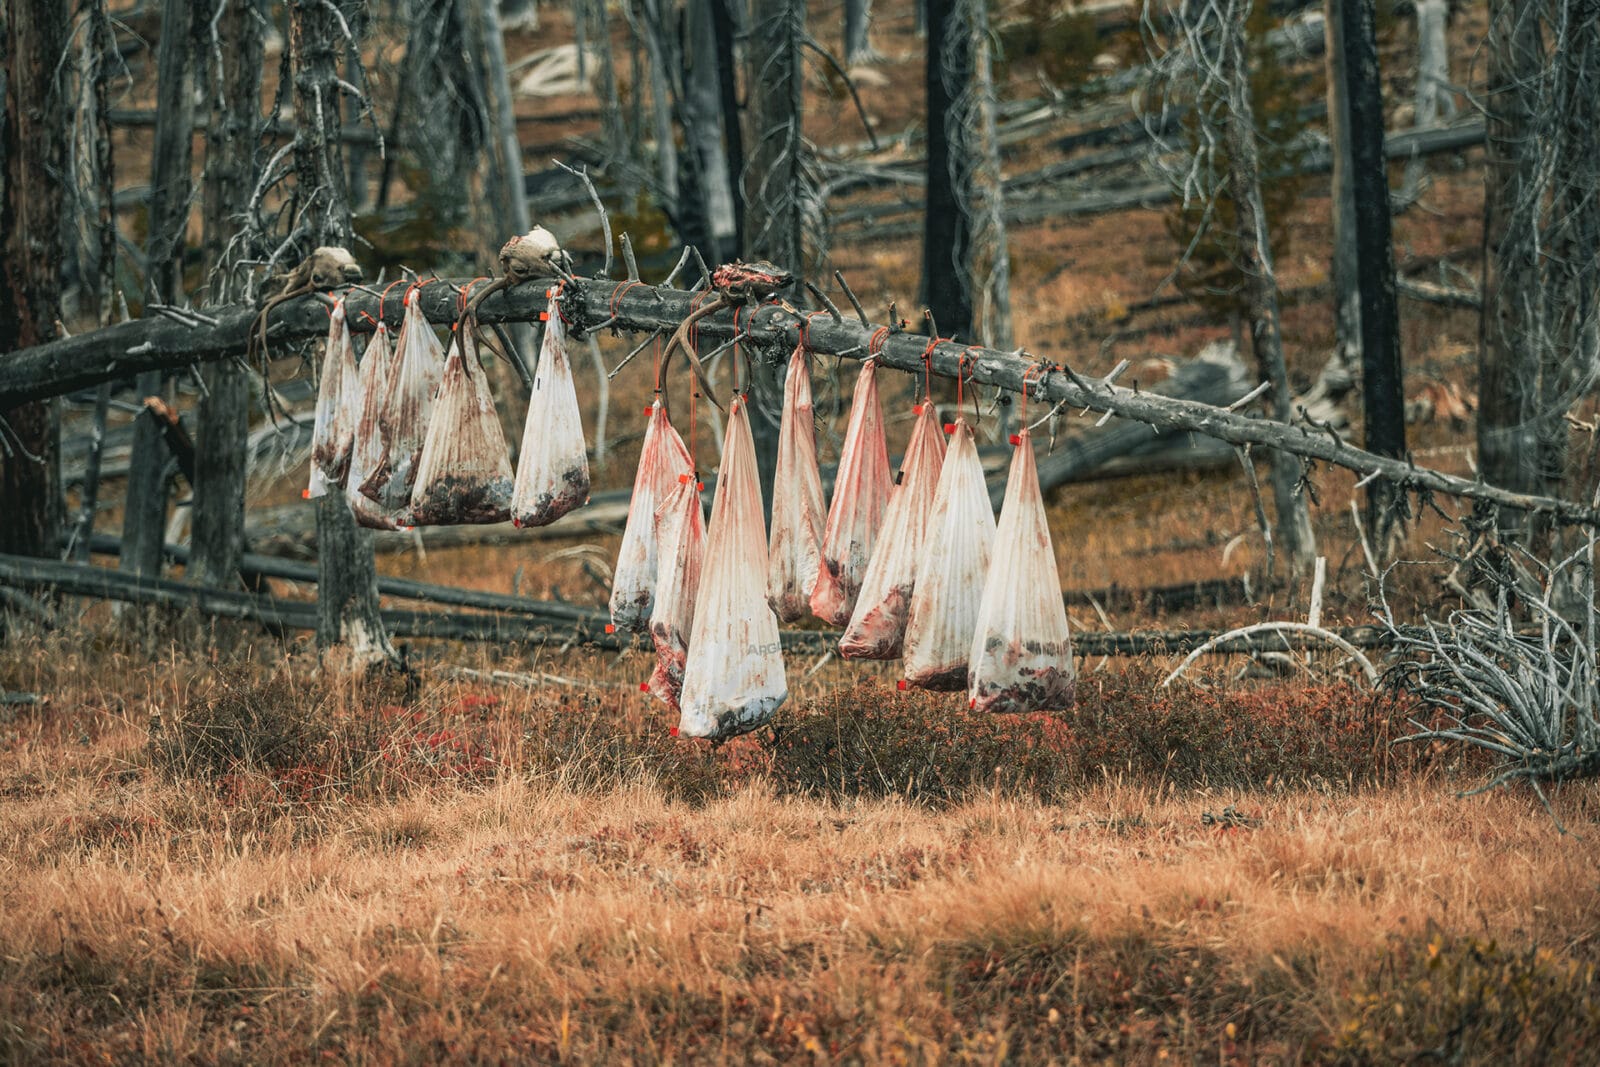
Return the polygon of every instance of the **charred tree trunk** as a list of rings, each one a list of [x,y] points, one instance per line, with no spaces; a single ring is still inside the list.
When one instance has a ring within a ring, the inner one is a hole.
[[[737,64],[734,41],[738,27],[734,15],[733,0],[709,0],[717,67],[721,120],[726,142],[726,165],[734,219],[733,253],[741,256],[745,246],[745,217],[746,209],[742,177],[745,165],[741,116],[737,87]]]
[[[1485,479],[1495,485],[1521,492],[1544,492],[1552,488],[1540,452],[1538,431],[1540,354],[1531,342],[1538,332],[1527,319],[1538,301],[1536,249],[1526,220],[1516,217],[1537,194],[1538,142],[1529,132],[1536,127],[1533,83],[1543,66],[1543,51],[1535,4],[1527,0],[1490,0],[1487,51],[1484,259],[1484,307],[1480,318],[1478,439],[1479,467]],[[1508,534],[1521,524],[1519,516],[1501,516]]]
[[[300,219],[302,255],[321,244],[348,246],[352,236],[351,218],[339,158],[339,83],[336,66],[341,40],[338,9],[318,0],[290,0],[289,44],[297,126],[294,148],[297,214]],[[370,533],[358,527],[342,492],[336,489],[317,500],[319,589],[317,645],[326,652],[338,645],[348,648],[348,668],[358,671],[398,661],[381,621]]]
[[[628,7],[629,17],[646,51],[656,158],[656,173],[670,213],[676,215],[679,196],[679,162],[673,130],[669,73],[675,66],[671,62],[659,0],[627,0],[631,4],[637,4],[639,8]],[[642,94],[644,86],[636,83],[633,87],[634,94]]]
[[[193,33],[196,20],[194,0],[163,0],[158,48],[158,101],[151,168],[145,297],[147,302],[176,303],[181,299],[184,247],[190,201],[194,107],[191,80]],[[137,418],[124,513],[123,538],[125,549],[118,566],[136,574],[160,575],[170,482],[166,474],[168,455],[159,427],[150,418]],[[139,376],[136,385],[139,398],[162,395],[163,377],[148,374]]]
[[[967,227],[966,256],[957,265],[974,318],[972,328],[985,346],[1007,350],[1013,345],[1010,296],[1010,265],[1004,209],[1004,186],[997,123],[990,31],[986,0],[957,0],[945,28],[945,87],[951,98],[946,123],[952,177]]]
[[[228,304],[244,293],[236,273],[239,261],[250,254],[236,243],[242,236],[238,220],[245,216],[257,175],[255,168],[263,58],[262,5],[256,0],[217,0],[220,5],[205,83],[211,104],[206,146],[204,217],[205,260],[210,266],[208,294],[210,304]],[[198,442],[191,539],[192,553],[188,574],[197,581],[218,586],[235,583],[244,549],[244,511],[247,474],[250,377],[244,366],[232,360],[210,363],[202,373],[206,388],[198,407]]]
[[[950,138],[951,86],[969,83],[972,75],[970,47],[955,30],[956,0],[928,0],[925,92],[927,136],[926,189],[921,292],[943,335],[968,337],[971,333],[972,307],[969,287],[961,274],[971,242],[970,223],[962,208],[955,179],[953,155],[960,151]]]
[[[58,90],[56,72],[68,39],[68,9],[66,4],[29,3],[0,6],[0,102],[0,283],[6,294],[0,301],[0,353],[53,340],[60,311],[62,177],[65,166],[67,126],[64,94]],[[58,463],[59,430],[53,401],[34,401],[0,412],[7,441],[0,453],[0,550],[21,555],[42,556],[53,553],[61,518]]]
[[[724,139],[720,73],[713,9],[721,0],[691,0],[688,13],[689,47],[686,52],[684,107],[684,128],[700,183],[702,206],[710,241],[704,251],[708,260],[714,263],[736,258],[736,221],[727,152]]]
[[[1284,423],[1292,421],[1291,396],[1281,339],[1278,291],[1263,200],[1245,39],[1245,8],[1239,5],[1231,17],[1222,18],[1221,69],[1227,83],[1228,108],[1223,131],[1228,160],[1227,184],[1234,203],[1241,268],[1247,293],[1252,342],[1261,373],[1271,384],[1271,410],[1273,418]],[[1316,555],[1306,496],[1299,489],[1300,462],[1281,452],[1273,454],[1271,479],[1280,544],[1296,577],[1309,574]]]
[[[755,0],[748,43],[749,131],[752,152],[744,177],[747,218],[746,253],[787,269],[795,276],[795,294],[804,293],[803,284],[811,259],[820,259],[826,247],[815,177],[809,166],[809,147],[803,136],[803,72],[801,49],[806,32],[803,0]],[[763,496],[769,522],[781,411],[781,382],[778,365],[752,360],[749,364],[752,425]]]
[[[1405,454],[1406,439],[1389,190],[1384,145],[1384,125],[1373,0],[1341,0],[1342,32],[1348,88],[1346,122],[1351,147],[1350,166],[1355,213],[1365,442],[1368,452],[1399,458]],[[1395,519],[1393,487],[1377,481],[1368,487],[1366,523],[1380,552]]]

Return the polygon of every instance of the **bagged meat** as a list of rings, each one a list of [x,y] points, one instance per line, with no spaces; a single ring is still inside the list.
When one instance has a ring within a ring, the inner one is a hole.
[[[361,493],[360,488],[382,462],[383,448],[378,422],[380,413],[387,398],[394,357],[386,325],[379,320],[358,367],[357,373],[359,400],[350,465],[345,491],[351,510],[360,526],[378,529],[397,529],[399,525],[378,504]]]
[[[346,318],[344,302],[340,300],[331,311],[329,334],[326,342],[314,418],[311,471],[307,497],[316,498],[345,483],[349,468],[359,401],[359,389],[353,343]]]
[[[382,453],[378,463],[358,487],[360,493],[401,524],[410,525],[410,499],[414,486],[417,462],[423,447],[443,369],[444,353],[433,329],[419,309],[415,289],[404,296],[405,313],[396,343],[387,396],[378,414],[378,429]]]
[[[996,525],[971,427],[961,418],[950,426],[952,438],[944,459],[915,580],[903,648],[906,683],[930,690],[957,691],[967,688],[968,663],[989,565]]]
[[[854,390],[852,409],[841,454],[821,549],[821,564],[810,600],[811,609],[819,618],[838,627],[849,622],[889,496],[891,485],[883,423],[876,382],[877,361],[864,362]]]
[[[708,531],[702,572],[684,672],[679,733],[686,736],[725,739],[756,729],[767,722],[788,694],[776,617],[766,600],[767,553],[763,509],[746,399],[736,396],[730,405],[718,486]]]
[[[550,301],[538,366],[533,379],[530,404],[522,440],[511,507],[513,522],[519,526],[545,526],[589,500],[590,482],[581,418],[565,341],[565,331],[554,299]]]
[[[414,525],[482,524],[505,521],[509,517],[513,483],[509,455],[485,372],[469,330],[455,333],[416,468],[410,515]]]
[[[648,420],[629,506],[628,517],[613,574],[612,591],[609,605],[611,622],[617,631],[645,632],[651,628],[653,597],[658,575],[658,509],[679,486],[680,476],[692,478],[692,462],[681,438],[668,419],[658,398],[648,410]]]
[[[681,475],[679,482],[658,507],[655,514],[658,563],[649,627],[658,660],[647,685],[650,691],[674,710],[678,710],[703,563],[705,525],[698,484],[692,471]]]
[[[931,398],[917,406],[917,414],[898,477],[853,612],[839,646],[843,658],[886,660],[900,657],[911,600],[924,547],[926,530],[932,511],[946,449]]]
[[[969,697],[972,708],[990,712],[1066,711],[1074,703],[1075,675],[1068,625],[1051,538],[1038,479],[1030,432],[1025,428],[1012,438],[1016,443],[990,565],[980,605],[970,653]]]
[[[821,540],[825,522],[825,510],[816,452],[809,362],[802,346],[795,347],[787,372],[774,478],[774,496],[769,547],[768,600],[780,621],[795,621],[807,613],[820,567]]]

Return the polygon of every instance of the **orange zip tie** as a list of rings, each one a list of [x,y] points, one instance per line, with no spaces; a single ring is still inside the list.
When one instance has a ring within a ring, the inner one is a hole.
[[[1014,446],[1021,444],[1022,435],[1028,432],[1027,415],[1027,409],[1029,377],[1036,371],[1041,372],[1041,379],[1048,371],[1048,365],[1042,362],[1037,362],[1025,369],[1022,378],[1021,400],[1019,416],[1019,424],[1022,432],[1009,435],[1009,442]]]
[[[829,314],[825,309],[808,312],[800,328],[800,344],[808,354],[814,352],[809,337],[809,327],[816,316]]]
[[[384,310],[386,298],[389,291],[397,285],[404,284],[404,279],[402,278],[393,282],[383,290],[379,297],[379,319],[381,320],[384,316]]]
[[[982,346],[972,345],[964,349],[958,365],[963,371],[969,360],[968,354],[975,351],[982,352]],[[980,419],[980,414],[978,398],[975,390],[974,397],[974,429]],[[960,403],[960,383],[958,379],[958,415]],[[976,358],[969,361],[976,363]]]

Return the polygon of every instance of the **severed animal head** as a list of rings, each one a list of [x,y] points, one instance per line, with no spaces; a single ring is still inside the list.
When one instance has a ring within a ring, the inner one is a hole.
[[[328,290],[362,281],[362,269],[348,250],[337,246],[323,246],[315,249],[285,278],[283,293]]]
[[[557,277],[570,273],[571,258],[549,231],[538,225],[526,234],[511,238],[499,251],[499,261],[502,272],[510,286],[538,277]]]
[[[766,261],[743,262],[735,261],[718,267],[712,273],[712,286],[718,290],[741,299],[763,300],[794,282],[790,271]]]

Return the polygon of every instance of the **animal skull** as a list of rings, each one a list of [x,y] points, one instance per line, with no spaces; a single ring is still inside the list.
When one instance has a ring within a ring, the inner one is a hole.
[[[512,238],[500,249],[499,260],[503,274],[511,285],[519,284],[536,277],[557,277],[570,272],[571,257],[559,244],[553,235],[541,226],[536,226],[526,234]]]

